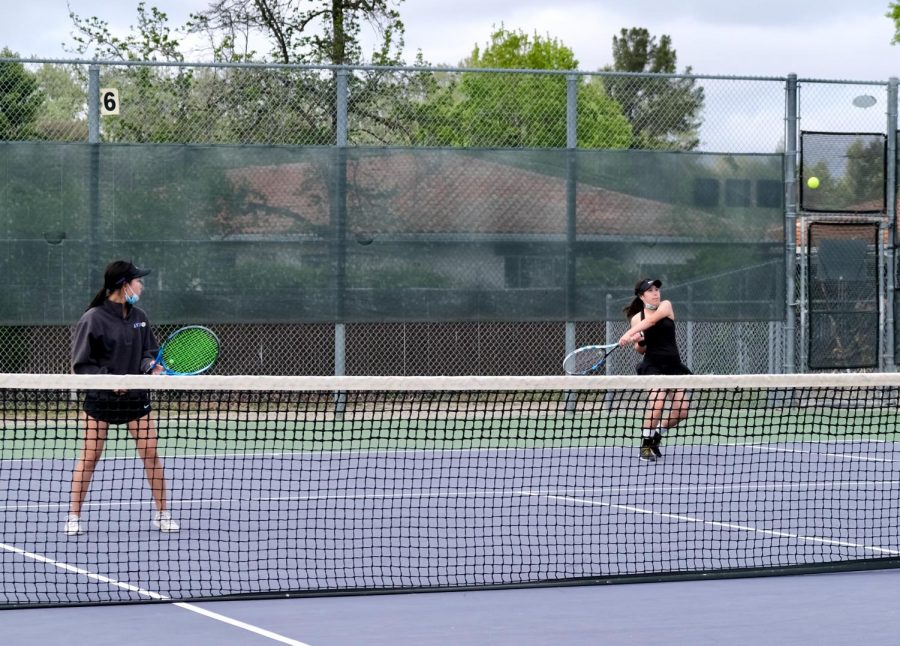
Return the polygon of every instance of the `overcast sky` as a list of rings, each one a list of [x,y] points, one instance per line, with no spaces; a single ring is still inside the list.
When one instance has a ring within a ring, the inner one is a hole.
[[[398,6],[406,29],[409,63],[419,48],[428,62],[455,66],[471,52],[474,45],[487,43],[494,24],[556,37],[573,50],[582,70],[593,71],[611,63],[611,39],[621,28],[646,27],[653,35],[670,34],[678,56],[679,71],[690,65],[699,74],[783,76],[793,72],[805,78],[881,80],[900,75],[900,45],[892,47],[893,24],[885,15],[890,0],[593,0],[407,0]],[[7,46],[24,57],[73,58],[61,47],[63,42],[71,43],[72,26],[66,0],[2,0],[0,11],[0,47]],[[116,35],[125,35],[136,20],[138,0],[68,0],[73,11],[82,17],[97,16],[107,21]],[[146,0],[147,6],[156,6],[169,14],[173,27],[182,25],[189,11],[207,6],[207,0]]]

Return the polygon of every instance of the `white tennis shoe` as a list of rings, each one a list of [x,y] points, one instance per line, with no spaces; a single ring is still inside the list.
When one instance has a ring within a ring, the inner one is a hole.
[[[79,515],[70,514],[65,518],[63,530],[66,535],[71,536],[76,536],[85,532]]]
[[[166,533],[179,531],[180,527],[176,521],[172,519],[171,514],[167,511],[158,511],[153,514],[152,525],[154,528]]]

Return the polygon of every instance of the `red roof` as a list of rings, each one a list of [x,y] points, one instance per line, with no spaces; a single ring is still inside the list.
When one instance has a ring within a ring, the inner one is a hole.
[[[453,151],[433,151],[431,155],[379,151],[379,155],[360,155],[348,162],[348,228],[375,233],[408,234],[566,234],[566,179]],[[230,232],[263,234],[304,233],[330,225],[329,170],[311,161],[273,166],[250,166],[230,171],[230,176],[237,188],[249,189],[250,195],[239,216],[222,215],[222,223]],[[640,237],[688,237],[694,239],[756,240],[782,234],[771,229],[744,231],[736,222],[721,215],[578,183],[576,204],[579,236],[590,235]]]

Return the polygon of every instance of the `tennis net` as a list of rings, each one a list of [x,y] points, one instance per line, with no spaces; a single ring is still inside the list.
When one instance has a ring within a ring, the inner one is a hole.
[[[449,589],[891,567],[900,564],[898,417],[900,374],[713,377],[131,377],[55,375],[0,375],[0,565],[0,607],[432,589]],[[70,523],[73,482],[83,447],[98,449],[96,428],[86,443],[82,406],[86,393],[106,403],[102,415],[115,413],[120,401],[151,401],[154,431],[112,424],[74,528]],[[166,488],[164,498],[174,526],[159,522],[147,475],[161,475],[147,455],[156,434]],[[651,448],[657,428],[646,419],[653,402],[687,416]],[[128,389],[126,396],[109,397],[111,389]]]

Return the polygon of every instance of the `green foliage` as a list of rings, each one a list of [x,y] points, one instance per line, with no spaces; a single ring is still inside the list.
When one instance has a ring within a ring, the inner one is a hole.
[[[890,18],[894,22],[895,28],[895,33],[892,39],[892,44],[900,43],[900,3],[895,2],[891,2],[889,6],[889,10],[886,16]]]
[[[846,176],[847,192],[853,202],[863,202],[877,200],[884,195],[884,142],[880,139],[874,139],[867,145],[859,138],[851,144],[847,151],[847,161]]]
[[[836,180],[825,161],[821,160],[813,164],[804,163],[802,181],[806,181],[813,176],[819,178],[820,184],[817,189],[810,189],[804,185],[800,188],[804,193],[804,208],[818,209],[817,204],[835,204],[843,201],[843,189]]]
[[[867,141],[860,137],[851,142],[843,154],[847,164],[842,168],[831,169],[826,160],[820,160],[815,163],[804,162],[803,182],[814,176],[820,180],[819,188],[811,189],[804,185],[804,208],[821,211],[861,211],[878,210],[883,208],[884,189],[884,142],[880,137]]]
[[[79,82],[75,66],[68,66],[44,64],[35,72],[35,76],[44,95],[44,101],[37,117],[35,127],[39,134],[40,138],[51,141],[85,141],[88,136],[85,108],[86,100],[84,85]]]
[[[101,85],[119,88],[123,111],[114,119],[104,120],[102,136],[106,142],[157,143],[193,141],[223,143],[240,143],[250,140],[261,143],[306,144],[327,143],[331,140],[328,112],[314,109],[314,97],[323,91],[321,81],[313,75],[284,70],[250,70],[237,68],[141,67],[105,67]],[[134,32],[121,38],[111,33],[106,22],[96,18],[84,20],[72,14],[72,18],[80,35],[75,38],[79,55],[86,55],[92,51],[101,58],[128,60],[158,60],[180,63],[184,59],[178,40],[172,37],[166,15],[154,8],[147,12],[142,2],[138,7],[138,22]]]
[[[97,17],[83,18],[70,11],[69,15],[77,32],[72,36],[75,43],[74,52],[82,56],[93,54],[96,58],[109,60],[154,61],[160,60],[174,62],[179,62],[184,60],[179,41],[172,38],[167,15],[154,7],[147,11],[143,0],[137,6],[138,20],[136,31],[121,38],[112,33],[107,22]]]
[[[332,145],[336,140],[335,77],[332,71],[289,69],[270,70],[231,68],[212,69],[178,67],[127,68],[107,70],[101,84],[119,88],[123,110],[116,119],[104,121],[102,134],[105,141],[156,142],[271,143],[301,145]],[[271,44],[270,60],[285,63],[363,63],[361,28],[366,21],[376,29],[381,39],[370,56],[375,65],[402,65],[403,25],[395,8],[386,0],[362,3],[345,0],[317,0],[306,10],[287,0],[236,0],[232,2],[213,2],[206,11],[195,14],[179,32],[201,37],[211,44],[216,61],[253,61],[257,53],[246,46],[250,39],[261,36]],[[416,114],[415,104],[427,90],[427,74],[367,70],[348,76],[350,94],[348,136],[353,144],[410,143],[409,119]],[[132,33],[122,38],[113,34],[106,22],[98,18],[83,19],[71,13],[77,31],[75,51],[84,57],[92,53],[104,59],[184,61],[184,54],[165,13],[138,5],[138,21]],[[426,64],[419,56],[417,65]]]
[[[206,132],[213,111],[218,112],[220,108],[202,102],[208,97],[201,93],[193,93],[192,69],[142,66],[104,68],[100,86],[118,87],[123,104],[121,114],[114,119],[103,120],[101,135],[106,142],[126,141],[136,143],[186,141],[190,132]],[[84,19],[70,11],[70,16],[75,27],[74,51],[81,56],[93,55],[105,60],[180,62],[184,60],[179,41],[172,36],[167,14],[152,6],[148,12],[143,1],[137,6],[138,20],[132,32],[123,37],[112,34],[107,22],[97,17]],[[87,85],[83,70],[79,70],[82,85]]]
[[[440,74],[427,71],[359,70],[348,77],[348,141],[355,145],[407,145],[419,141],[418,124],[428,121],[432,118],[445,119],[450,115],[441,113],[442,96]],[[426,66],[425,61],[418,56],[416,66]]]
[[[377,42],[371,56],[371,63],[379,65],[393,65],[401,63],[404,27],[392,0],[312,0],[302,3],[291,0],[234,0],[212,2],[207,10],[193,14],[185,29],[188,34],[201,34],[212,46],[216,60],[251,60],[255,53],[245,45],[259,35],[269,44],[268,60],[284,63],[347,64],[364,62],[361,28],[367,23],[377,34]]]
[[[417,144],[471,147],[566,147],[566,75],[516,73],[501,74],[472,71],[463,73],[459,79],[451,78],[437,79],[419,112],[421,118]],[[466,67],[548,70],[574,70],[578,65],[573,53],[558,40],[509,31],[502,27],[492,34],[490,44],[483,50],[476,46],[471,57],[464,62]],[[618,148],[627,146],[631,138],[630,128],[618,105],[607,96],[600,82],[579,85],[578,98],[578,146],[586,148]]]
[[[578,63],[572,51],[557,39],[543,38],[537,34],[529,36],[520,30],[516,32],[509,31],[502,26],[491,34],[491,42],[483,52],[476,45],[470,58],[462,62],[464,67],[477,68],[528,69],[557,70],[577,70]]]
[[[628,148],[633,138],[632,129],[621,109],[620,104],[608,95],[605,84],[593,76],[588,83],[580,86],[577,99],[578,122],[577,127],[577,143],[580,148]]]
[[[696,87],[696,80],[689,78],[660,78],[614,76],[604,78],[609,95],[619,102],[634,131],[634,148],[692,150],[699,144],[698,131],[701,124],[700,115],[704,102],[703,87]],[[613,51],[614,65],[605,69],[611,71],[666,74],[676,74],[677,55],[668,35],[663,35],[658,42],[643,28],[622,29],[619,37],[613,36]],[[692,68],[688,67],[684,73],[689,74]]]
[[[0,62],[0,140],[12,141],[39,138],[35,125],[45,97],[40,89],[38,81],[34,74],[29,73],[21,63],[11,62]],[[11,58],[15,56],[7,47],[0,52],[0,58]]]

